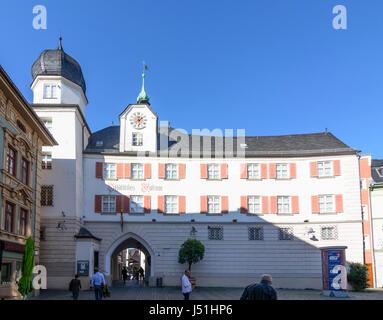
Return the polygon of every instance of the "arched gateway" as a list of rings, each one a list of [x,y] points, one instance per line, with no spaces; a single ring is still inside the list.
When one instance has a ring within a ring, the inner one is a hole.
[[[125,249],[130,248],[135,248],[140,250],[144,253],[145,257],[145,269],[147,276],[153,277],[154,275],[155,265],[154,252],[151,247],[144,239],[137,235],[130,232],[123,235],[114,241],[107,251],[105,255],[105,259],[104,263],[105,267],[105,275],[112,280],[116,277],[116,273],[120,272],[117,266],[117,257],[118,253]]]

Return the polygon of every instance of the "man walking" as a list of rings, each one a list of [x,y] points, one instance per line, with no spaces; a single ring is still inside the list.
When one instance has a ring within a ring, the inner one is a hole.
[[[191,291],[192,291],[192,286],[189,279],[190,275],[191,275],[190,270],[185,270],[185,273],[182,278],[182,292],[184,296],[184,300],[189,300]]]
[[[101,285],[106,285],[105,279],[103,274],[97,270],[99,269],[97,268],[95,268],[95,273],[92,278],[90,287],[95,289],[95,299],[98,300],[102,300],[103,295]]]
[[[128,275],[128,272],[126,266],[124,266],[122,270],[123,285],[125,286]]]
[[[69,287],[69,291],[71,291],[74,300],[78,300],[79,294],[81,287],[81,282],[78,278],[78,275],[76,274],[74,279],[71,280]]]
[[[272,277],[267,274],[263,274],[261,278],[260,284],[258,284],[249,288],[249,293],[248,300],[277,300],[277,294],[274,288],[271,286],[272,282]]]

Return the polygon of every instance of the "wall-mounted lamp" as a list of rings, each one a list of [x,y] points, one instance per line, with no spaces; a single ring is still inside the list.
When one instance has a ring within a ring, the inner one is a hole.
[[[237,221],[237,219],[233,219],[233,222],[236,223]]]
[[[152,219],[152,222],[156,222],[156,219]]]
[[[193,237],[196,235],[197,231],[193,225],[190,232],[190,235]]]

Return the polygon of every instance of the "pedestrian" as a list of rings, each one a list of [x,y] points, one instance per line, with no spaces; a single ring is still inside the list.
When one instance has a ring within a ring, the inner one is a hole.
[[[240,300],[250,300],[250,294],[255,286],[258,284],[256,283],[252,284],[251,284],[246,287],[243,292],[241,298],[240,296]]]
[[[249,296],[248,300],[277,300],[277,293],[273,287],[271,286],[272,282],[272,278],[271,275],[265,274],[260,278],[260,283],[256,285],[251,287],[249,290]]]
[[[103,294],[101,285],[106,285],[106,284],[104,276],[101,272],[99,272],[97,266],[94,270],[95,272],[91,280],[91,284],[90,287],[95,289],[95,299],[98,300],[102,300]]]
[[[182,292],[184,296],[184,300],[189,300],[191,291],[192,291],[192,287],[191,283],[189,279],[191,274],[190,270],[185,270],[185,274],[182,277]]]
[[[128,275],[128,272],[126,266],[124,266],[122,270],[122,274],[124,287],[125,286]]]
[[[144,270],[140,265],[139,271],[140,279],[143,280],[144,278]]]
[[[79,277],[78,274],[76,274],[74,279],[71,280],[69,287],[69,291],[73,292],[72,293],[73,300],[78,300],[79,294],[81,287],[81,281],[77,278]]]

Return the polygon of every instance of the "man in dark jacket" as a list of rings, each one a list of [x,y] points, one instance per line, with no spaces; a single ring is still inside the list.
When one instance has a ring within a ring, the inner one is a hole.
[[[74,300],[78,300],[79,294],[81,287],[81,281],[77,278],[80,277],[76,274],[74,279],[71,280],[69,287],[69,291],[72,291],[73,297]]]
[[[264,274],[261,278],[261,283],[250,288],[249,292],[249,296],[248,300],[277,300],[277,294],[274,288],[271,286],[272,282],[272,278],[269,274]]]
[[[252,284],[251,284],[246,287],[243,292],[241,298],[240,296],[240,300],[250,300],[250,294],[255,286],[258,284],[256,283]]]

